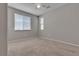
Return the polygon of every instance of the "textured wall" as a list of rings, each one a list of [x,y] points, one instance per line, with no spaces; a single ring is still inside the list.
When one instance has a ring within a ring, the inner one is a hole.
[[[8,10],[8,40],[21,39],[30,37],[34,37],[37,36],[37,32],[38,20],[37,16],[32,15],[19,10],[12,8],[9,7]],[[14,28],[14,15],[15,13],[22,14],[20,15],[30,16],[32,19],[32,30],[22,31],[15,31]]]
[[[70,4],[63,6],[55,10],[50,11],[44,15],[43,15],[39,17],[43,17],[45,20],[44,24],[45,28],[43,31],[39,30],[40,36],[43,37],[48,37],[56,40],[60,40],[65,41],[76,44],[79,44],[79,4]]]

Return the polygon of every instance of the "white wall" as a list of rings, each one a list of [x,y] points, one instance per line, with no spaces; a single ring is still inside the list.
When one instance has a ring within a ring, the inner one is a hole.
[[[8,10],[8,40],[13,40],[20,39],[24,39],[30,37],[36,37],[37,36],[37,32],[38,20],[37,16],[29,14],[19,10],[9,7]],[[20,15],[30,16],[32,19],[32,30],[22,31],[15,31],[14,28],[14,15],[15,13],[22,14]]]
[[[44,24],[45,23],[44,25],[45,29],[43,31],[39,30],[40,36],[43,37],[48,37],[56,40],[65,41],[70,43],[79,44],[79,4],[70,4],[66,5],[62,7],[55,10],[53,10],[39,17],[43,17],[45,20]]]
[[[0,3],[0,57],[1,55],[4,56],[2,55],[7,55],[7,4],[5,3]]]

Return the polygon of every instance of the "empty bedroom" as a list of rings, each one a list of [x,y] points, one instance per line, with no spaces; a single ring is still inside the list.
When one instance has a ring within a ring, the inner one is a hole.
[[[8,15],[7,24],[7,55],[10,56],[79,56],[79,3],[8,3],[7,6],[7,17]]]

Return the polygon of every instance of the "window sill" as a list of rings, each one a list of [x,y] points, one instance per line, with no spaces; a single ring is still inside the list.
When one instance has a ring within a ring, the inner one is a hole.
[[[32,31],[32,29],[28,30],[14,30],[15,32],[18,31]]]

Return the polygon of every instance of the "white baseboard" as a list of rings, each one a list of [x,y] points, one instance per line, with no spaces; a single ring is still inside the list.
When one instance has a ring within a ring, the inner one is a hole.
[[[77,44],[75,44],[68,42],[60,40],[58,40],[46,37],[40,37],[41,39],[45,39],[55,41],[62,43],[73,46],[79,47],[79,45]]]

